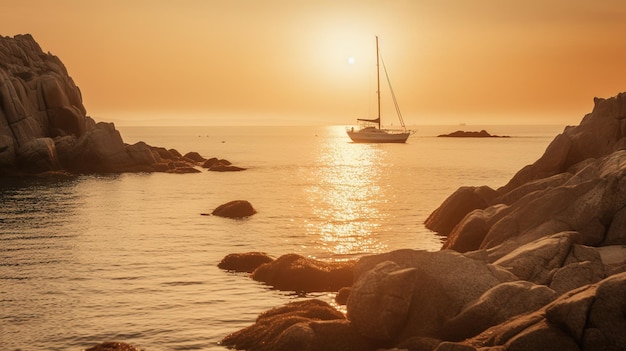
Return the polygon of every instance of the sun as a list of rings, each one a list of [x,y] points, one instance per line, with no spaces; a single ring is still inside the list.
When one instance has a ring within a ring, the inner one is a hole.
[[[356,61],[354,57],[353,58],[352,56],[348,58],[348,64],[353,65],[354,65]]]

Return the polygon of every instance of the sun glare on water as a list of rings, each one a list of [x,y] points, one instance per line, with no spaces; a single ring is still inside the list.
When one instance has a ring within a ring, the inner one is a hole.
[[[319,222],[308,224],[308,233],[319,237],[319,246],[331,256],[339,256],[348,257],[368,252],[383,252],[386,247],[374,234],[380,230],[381,220],[385,215],[380,212],[378,202],[381,197],[381,188],[378,184],[378,171],[376,163],[371,161],[384,157],[379,153],[384,152],[379,148],[364,147],[360,145],[348,143],[341,137],[321,148],[318,162],[328,166],[320,169],[318,176],[319,184],[309,189],[309,197],[312,201],[313,213],[319,218]]]

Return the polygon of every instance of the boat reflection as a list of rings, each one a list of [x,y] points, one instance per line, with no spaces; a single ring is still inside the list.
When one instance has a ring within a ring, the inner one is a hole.
[[[384,252],[387,247],[375,235],[379,229],[385,215],[379,208],[386,202],[380,182],[382,165],[380,161],[385,159],[385,149],[377,145],[350,144],[344,136],[334,138],[331,143],[321,146],[317,161],[326,167],[317,167],[316,181],[311,183],[308,193],[315,221],[306,223],[307,234],[320,237],[314,240],[320,251],[335,259],[345,259],[364,254]]]

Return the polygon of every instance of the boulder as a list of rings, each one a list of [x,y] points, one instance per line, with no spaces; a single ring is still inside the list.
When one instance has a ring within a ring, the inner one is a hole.
[[[394,339],[404,327],[409,313],[415,284],[417,277],[415,268],[406,268],[402,269],[395,263],[391,261],[383,261],[362,275],[354,284],[347,302],[347,310],[348,318],[361,334],[373,339],[385,341]]]
[[[265,312],[258,316],[255,324],[227,336],[221,341],[221,345],[231,348],[253,351],[288,351],[292,350],[309,351],[327,350],[332,351],[349,351],[354,350],[373,351],[377,349],[376,344],[372,343],[357,333],[343,315],[325,302],[314,299],[294,302]]]
[[[564,232],[545,238],[541,238],[531,243],[522,246],[494,262],[497,265],[506,269],[521,279],[539,284],[549,284],[556,269],[561,267],[566,258],[569,254],[573,244],[580,241],[580,235],[576,232]]]
[[[263,282],[279,290],[283,290],[299,292],[332,292],[337,291],[343,287],[351,286],[353,281],[353,270],[354,262],[327,262],[304,257],[296,254],[285,254],[271,262],[263,264],[253,271],[251,278],[257,281]]]
[[[267,263],[272,262],[274,259],[269,256],[265,253],[259,252],[248,252],[246,253],[236,253],[230,254],[226,256],[218,263],[218,267],[221,269],[233,271],[238,272],[244,272],[251,273],[257,268],[261,265]]]
[[[156,163],[157,161],[154,155],[152,148],[144,142],[138,142],[131,145],[125,145],[126,151],[135,164],[140,165],[146,165],[148,166]]]
[[[498,195],[496,191],[485,185],[480,187],[461,187],[443,202],[441,206],[434,211],[425,221],[425,226],[430,229],[437,232],[442,235],[448,235],[452,229],[456,226],[458,222],[470,212],[476,209],[483,209],[494,203]]]
[[[503,204],[498,204],[482,209],[478,209],[474,210],[465,216],[458,225],[456,225],[448,235],[448,239],[443,244],[442,249],[451,249],[462,253],[470,251],[474,251],[479,249],[491,226],[499,220],[509,212],[509,207]]]
[[[361,311],[379,310],[381,301],[392,301],[396,296],[398,301],[405,301],[407,290],[411,286],[410,282],[414,281],[410,299],[410,307],[407,313],[403,308],[390,311],[398,320],[375,335],[379,338],[399,342],[405,339],[416,336],[438,338],[444,333],[443,326],[446,321],[458,315],[467,304],[477,299],[488,290],[504,282],[519,280],[516,276],[494,265],[469,258],[450,250],[435,252],[408,250],[398,250],[389,253],[367,256],[360,259],[355,266],[355,282],[347,303],[348,316],[356,328],[364,335],[372,335],[373,326],[383,326],[391,317],[386,313],[368,314]],[[391,278],[387,281],[383,273],[388,270],[402,279]],[[397,265],[397,269],[388,263],[382,266],[377,265],[386,261],[390,261]],[[375,276],[369,273],[372,269],[380,271]],[[406,304],[400,302],[397,307]]]
[[[626,309],[626,273],[621,273],[607,278],[595,284],[587,285],[564,294],[551,303],[532,313],[518,316],[493,327],[474,337],[459,343],[480,349],[485,348],[509,350],[581,350],[585,351],[606,350],[626,350],[626,319],[623,314]]]
[[[205,168],[209,168],[213,165],[217,163],[219,160],[217,158],[213,157],[208,159],[203,163],[202,167]]]
[[[538,285],[524,281],[514,281],[500,284],[486,291],[481,297],[465,306],[459,314],[445,323],[443,329],[442,339],[452,341],[459,341],[476,335],[490,327],[505,322],[512,317],[537,310],[556,299],[557,295],[554,290],[542,285]]]
[[[212,211],[212,214],[216,216],[231,218],[242,218],[251,216],[257,212],[253,207],[248,201],[242,200],[234,200],[219,206]]]
[[[85,173],[100,172],[119,172],[127,170],[134,165],[130,156],[127,152],[121,136],[112,123],[105,123],[101,122],[96,124],[95,128],[87,132],[77,140],[75,147],[71,150],[71,154],[63,158],[70,159],[69,170]]]
[[[199,153],[195,152],[191,152],[187,153],[182,157],[193,160],[195,162],[205,162],[206,160],[206,159],[202,157]]]

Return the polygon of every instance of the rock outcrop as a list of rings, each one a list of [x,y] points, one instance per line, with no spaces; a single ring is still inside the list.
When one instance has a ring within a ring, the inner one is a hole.
[[[623,230],[610,229],[624,223],[623,207],[626,202],[626,134],[626,92],[609,99],[595,99],[594,111],[587,115],[578,127],[567,127],[547,148],[543,156],[533,164],[525,167],[486,201],[459,201],[459,195],[455,193],[436,210],[426,222],[427,227],[449,237],[443,247],[465,252],[480,249],[488,250],[492,261],[529,242],[563,231],[576,231],[581,234],[582,244],[591,246],[626,245],[626,237]],[[465,187],[459,190],[466,193],[484,191],[484,187]]]
[[[30,34],[7,37],[0,36],[0,176],[34,174],[50,172],[93,173],[150,172],[195,173],[206,160],[195,152],[182,156],[177,151],[154,147],[141,142],[131,145],[124,143],[120,134],[112,123],[98,122],[88,116],[83,104],[81,91],[70,76],[59,58],[43,51]]]
[[[393,348],[413,350],[459,351],[486,350],[626,350],[626,164],[626,92],[609,99],[597,99],[593,112],[585,117],[580,126],[566,128],[563,134],[557,136],[537,162],[520,170],[508,184],[496,190],[486,187],[463,187],[450,196],[425,222],[428,227],[448,236],[440,252],[401,250],[359,258],[353,268],[354,284],[341,290],[346,304],[346,318],[327,323],[350,339],[359,334],[360,349]],[[309,325],[289,333],[291,344],[308,351],[323,338]],[[332,350],[356,350],[349,346]]]

